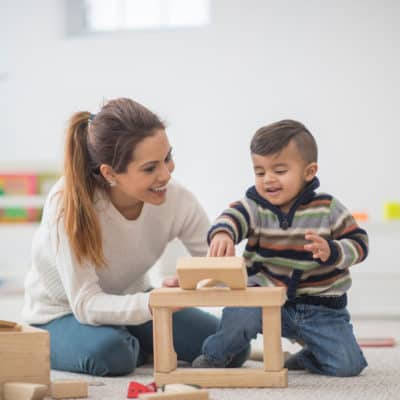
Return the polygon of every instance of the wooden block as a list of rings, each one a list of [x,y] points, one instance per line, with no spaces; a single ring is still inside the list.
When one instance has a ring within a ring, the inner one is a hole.
[[[16,322],[4,320],[0,320],[0,328],[12,328],[18,325]]]
[[[88,382],[79,380],[56,380],[51,382],[50,389],[50,393],[51,397],[55,399],[70,398],[83,398],[88,397]]]
[[[174,392],[166,392],[148,393],[139,395],[139,399],[154,400],[160,399],[161,400],[208,400],[209,398],[208,391],[203,389],[201,390],[193,390],[189,392],[180,392],[182,393]]]
[[[20,331],[0,331],[0,400],[2,397],[2,389],[3,383],[8,382],[40,383],[48,386],[50,382],[50,353],[49,334],[47,331],[27,326],[22,326]]]
[[[212,279],[219,282],[223,282],[232,289],[244,289],[247,285],[247,272],[245,263],[243,257],[185,257],[178,260],[176,269],[180,287],[184,289],[195,289],[198,282],[207,279]]]
[[[0,332],[13,331],[21,331],[22,329],[22,327],[15,322],[3,320],[0,320]]]
[[[280,371],[283,367],[283,357],[281,337],[281,309],[278,305],[274,307],[263,307],[262,312],[262,318],[264,350],[264,371]]]
[[[10,383],[4,383],[3,388],[3,396],[4,400],[41,400],[47,393],[48,389],[47,385],[40,384],[36,384],[17,382]]]
[[[212,368],[202,369],[195,369],[189,368],[187,369],[179,368],[174,371],[167,373],[161,373],[155,372],[154,376],[157,386],[172,383],[179,383],[194,384],[203,387],[218,387],[222,388],[235,387],[287,387],[288,382],[287,375],[287,369],[283,369],[279,371],[265,371],[260,369],[246,368],[239,368],[217,369]]]
[[[286,300],[286,292],[284,288],[280,287],[250,287],[243,290],[232,290],[225,288],[205,288],[194,290],[184,290],[180,288],[162,288],[153,290],[150,294],[150,307],[173,307],[218,306],[262,307],[265,306],[281,306]]]
[[[174,350],[173,342],[172,319],[172,310],[167,308],[157,307],[152,310],[153,316],[153,330],[154,362],[154,370],[160,372],[168,372],[177,368],[177,356]]]

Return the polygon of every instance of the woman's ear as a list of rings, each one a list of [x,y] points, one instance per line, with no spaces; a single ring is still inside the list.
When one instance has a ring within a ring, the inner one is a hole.
[[[99,168],[101,174],[107,182],[111,185],[113,185],[116,181],[116,175],[112,167],[106,164],[101,164]]]
[[[308,183],[309,182],[315,177],[318,170],[318,164],[315,162],[311,162],[313,163],[308,164],[305,169],[305,179]]]

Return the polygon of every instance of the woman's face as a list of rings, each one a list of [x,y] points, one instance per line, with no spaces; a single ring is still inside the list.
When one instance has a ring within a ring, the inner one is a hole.
[[[172,149],[170,145],[165,130],[157,130],[154,135],[146,138],[137,144],[133,154],[132,160],[127,167],[126,172],[115,174],[116,185],[111,188],[111,196],[119,205],[128,207],[138,202],[149,203],[155,205],[160,205],[166,200],[167,185],[171,177],[171,174],[174,169],[174,164],[171,153]]]

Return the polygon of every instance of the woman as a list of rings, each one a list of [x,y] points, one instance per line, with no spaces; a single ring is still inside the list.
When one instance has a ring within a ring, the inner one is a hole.
[[[45,204],[42,220],[33,240],[32,266],[25,283],[26,294],[23,317],[27,322],[50,332],[51,368],[102,376],[114,376],[130,373],[152,353],[152,317],[149,302],[150,285],[146,274],[162,254],[167,244],[175,238],[179,238],[193,256],[204,256],[207,250],[206,237],[208,218],[194,196],[182,186],[170,180],[174,165],[164,125],[156,115],[140,104],[129,99],[121,98],[108,102],[96,116],[84,111],[72,115],[67,132],[65,151],[64,175],[51,190]],[[191,362],[201,353],[201,345],[205,338],[217,330],[217,318],[197,309],[186,309],[174,313],[174,344],[178,359]],[[177,286],[177,278],[166,278],[162,286]]]

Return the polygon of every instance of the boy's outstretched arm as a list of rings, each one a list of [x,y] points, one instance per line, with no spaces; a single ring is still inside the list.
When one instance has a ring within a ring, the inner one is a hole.
[[[235,253],[234,245],[240,243],[243,239],[247,238],[251,230],[250,223],[250,217],[246,208],[242,202],[234,203],[219,216],[209,230],[207,238],[210,247],[209,252],[209,256],[233,256]]]

